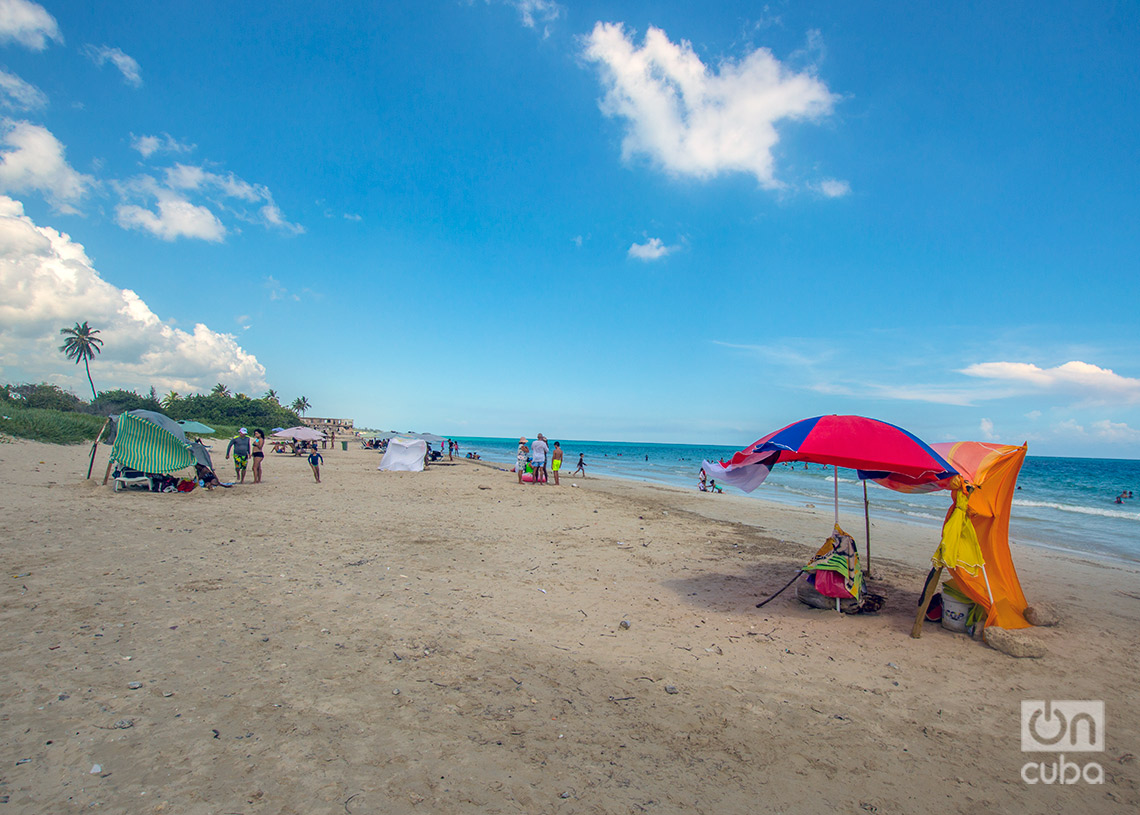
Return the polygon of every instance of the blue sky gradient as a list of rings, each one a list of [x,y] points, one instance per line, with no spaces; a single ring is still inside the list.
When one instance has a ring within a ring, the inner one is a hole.
[[[81,394],[82,372],[58,354],[58,328],[85,319],[104,330],[105,351],[91,366],[97,386],[203,392],[219,381],[251,394],[307,395],[315,415],[350,416],[362,425],[464,435],[516,435],[744,445],[793,420],[823,413],[859,413],[894,422],[929,440],[1029,441],[1033,454],[1140,457],[1140,372],[1136,325],[1140,223],[1140,8],[1134,3],[955,4],[935,9],[900,3],[555,3],[548,0],[427,0],[422,3],[276,3],[270,11],[217,2],[83,4],[0,0],[0,285],[0,380],[65,382]]]

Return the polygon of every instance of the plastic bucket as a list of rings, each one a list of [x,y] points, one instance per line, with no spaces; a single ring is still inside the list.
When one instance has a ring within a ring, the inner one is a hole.
[[[967,620],[974,604],[960,601],[946,592],[942,592],[942,611],[941,624],[943,628],[954,632],[965,633]]]

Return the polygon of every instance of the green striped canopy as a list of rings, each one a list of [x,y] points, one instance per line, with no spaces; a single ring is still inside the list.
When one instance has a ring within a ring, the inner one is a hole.
[[[165,429],[143,419],[124,412],[119,416],[116,437],[111,455],[112,459],[132,469],[149,474],[165,474],[195,465],[195,458],[189,447]]]

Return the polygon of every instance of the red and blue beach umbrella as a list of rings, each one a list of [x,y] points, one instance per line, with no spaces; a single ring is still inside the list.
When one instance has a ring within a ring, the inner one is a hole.
[[[747,471],[759,465],[768,468],[779,462],[809,462],[859,470],[861,477],[881,477],[885,473],[901,474],[915,478],[926,476],[949,477],[956,473],[953,467],[931,447],[913,434],[899,427],[879,420],[853,415],[827,415],[798,421],[765,436],[721,464],[726,471]],[[750,491],[761,483],[761,479],[746,489]]]

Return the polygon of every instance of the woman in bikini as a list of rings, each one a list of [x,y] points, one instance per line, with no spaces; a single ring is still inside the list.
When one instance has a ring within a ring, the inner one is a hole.
[[[262,465],[264,457],[263,448],[266,440],[265,435],[262,429],[256,429],[254,432],[252,459],[252,469],[254,477],[253,483],[257,484],[261,482],[262,472]]]

